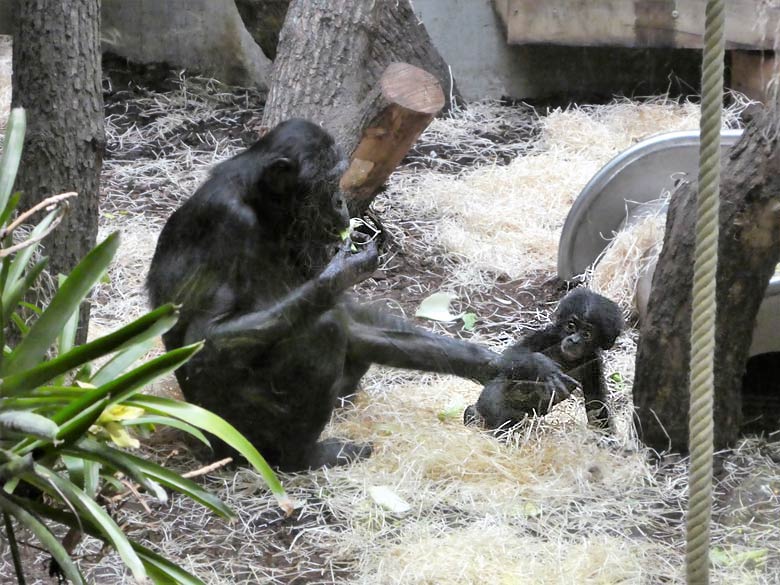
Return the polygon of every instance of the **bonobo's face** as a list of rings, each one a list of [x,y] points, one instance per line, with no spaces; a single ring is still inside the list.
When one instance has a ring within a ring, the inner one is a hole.
[[[560,346],[562,357],[568,361],[576,361],[587,357],[596,353],[597,345],[595,338],[594,326],[582,319],[577,314],[570,314],[559,321],[558,325],[561,333],[561,344]]]
[[[293,200],[287,203],[298,217],[296,221],[315,224],[321,229],[336,235],[348,225],[349,217],[345,200],[339,186],[339,182],[348,165],[342,151],[327,132],[315,124],[304,120],[294,119],[282,123],[273,130],[270,137],[272,152],[282,155],[289,165],[289,180],[281,190]]]

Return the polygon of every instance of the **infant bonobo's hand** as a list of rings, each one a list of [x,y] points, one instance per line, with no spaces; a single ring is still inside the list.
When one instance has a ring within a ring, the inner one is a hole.
[[[352,241],[346,239],[333,258],[320,275],[320,279],[328,284],[330,290],[343,290],[368,278],[376,269],[378,265],[378,251],[375,242],[369,242],[352,251]]]

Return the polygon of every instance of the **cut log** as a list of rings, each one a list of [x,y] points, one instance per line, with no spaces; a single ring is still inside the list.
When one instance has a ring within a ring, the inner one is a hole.
[[[741,385],[756,316],[770,278],[780,257],[780,153],[776,114],[760,112],[753,116],[740,141],[730,151],[722,171],[719,246],[716,295],[717,305],[715,357],[714,366],[715,390],[714,415],[715,449],[732,446],[739,436],[743,418]],[[663,247],[654,275],[647,316],[642,328],[637,357],[633,393],[638,430],[643,441],[657,450],[688,451],[689,371],[692,300],[691,289],[694,255],[696,208],[696,187],[688,186],[675,195],[670,204]]]
[[[348,194],[352,215],[360,215],[423,131],[444,106],[445,100],[441,86],[434,76],[414,66],[403,63],[394,63],[387,67],[380,79],[378,87],[369,98],[363,108],[363,118],[370,121],[363,126],[361,139],[351,158],[350,166],[341,179],[341,188]]]
[[[446,90],[445,101],[458,98],[457,89],[451,79],[448,67],[436,50],[423,24],[417,19],[409,0],[378,0],[374,2],[359,0],[292,0],[280,36],[270,91],[263,115],[263,125],[271,127],[288,118],[301,117],[320,124],[334,136],[347,155],[352,154],[362,136],[363,124],[373,119],[365,119],[366,99],[371,96],[388,66],[397,62],[408,63],[431,73]]]

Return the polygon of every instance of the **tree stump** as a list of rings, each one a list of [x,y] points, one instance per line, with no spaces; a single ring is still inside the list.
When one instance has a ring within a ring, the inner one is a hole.
[[[728,154],[722,170],[719,251],[716,298],[717,306],[714,376],[715,380],[714,424],[716,450],[732,445],[739,435],[742,418],[741,382],[748,354],[755,318],[769,280],[780,257],[780,162],[776,113],[759,111],[754,113],[740,141]],[[693,272],[696,212],[696,185],[681,190],[670,203],[663,248],[655,271],[647,316],[642,326],[633,391],[638,430],[643,441],[654,449],[686,452],[688,448],[689,367],[692,299],[691,287]]]
[[[440,112],[445,103],[442,89],[434,76],[416,67],[403,63],[395,63],[390,65],[380,79],[378,87],[366,101],[362,110],[363,119],[369,121],[358,123],[363,130],[361,139],[351,158],[350,166],[341,179],[341,188],[347,194],[352,216],[360,216],[367,208],[369,203],[435,115]]]

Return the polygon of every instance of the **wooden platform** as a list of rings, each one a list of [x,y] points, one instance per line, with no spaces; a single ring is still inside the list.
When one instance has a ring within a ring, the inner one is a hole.
[[[495,7],[505,26],[508,44],[549,44],[583,46],[698,48],[702,46],[706,0],[494,0]],[[726,11],[726,27],[727,49],[773,49],[774,35],[780,15],[779,9],[765,9],[766,24],[757,25],[760,19],[759,9],[763,3],[759,0],[728,0]]]
[[[505,26],[507,43],[518,45],[614,46],[619,47],[701,49],[703,42],[706,0],[493,0],[495,8]],[[766,101],[766,85],[778,67],[773,49],[780,16],[780,9],[765,7],[761,0],[729,0],[726,4],[726,46],[730,51],[731,87],[758,101]]]

